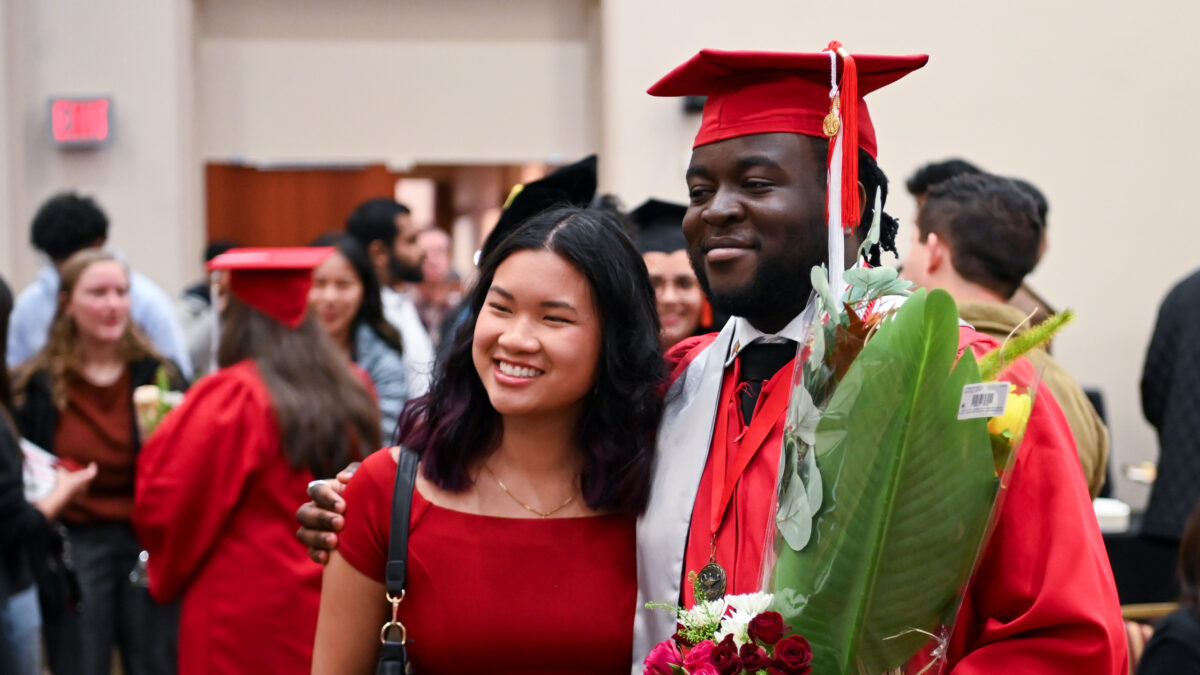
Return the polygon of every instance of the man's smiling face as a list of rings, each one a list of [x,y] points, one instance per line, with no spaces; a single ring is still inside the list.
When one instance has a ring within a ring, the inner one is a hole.
[[[698,147],[693,152],[687,175],[690,203],[682,225],[689,245],[689,257],[697,275],[717,310],[748,319],[760,330],[777,331],[802,311],[810,293],[810,268],[824,262],[827,252],[824,144],[818,139],[798,134],[772,133],[737,137]]]

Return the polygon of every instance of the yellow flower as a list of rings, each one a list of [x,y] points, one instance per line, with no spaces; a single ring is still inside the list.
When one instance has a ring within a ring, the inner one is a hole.
[[[990,418],[988,424],[989,433],[1002,436],[1010,441],[1011,446],[1015,447],[1020,441],[1031,413],[1032,407],[1032,399],[1028,393],[1016,393],[1016,385],[1010,384],[1005,413],[1001,415]]]

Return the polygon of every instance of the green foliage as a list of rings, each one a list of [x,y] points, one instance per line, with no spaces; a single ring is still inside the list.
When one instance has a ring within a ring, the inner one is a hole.
[[[1014,337],[1005,341],[1000,347],[982,356],[979,361],[982,381],[992,381],[1004,367],[1031,350],[1050,341],[1058,331],[1072,321],[1076,314],[1071,310],[1064,310],[1041,323]]]
[[[985,420],[956,420],[963,385],[979,381],[979,370],[969,351],[955,364],[958,342],[957,309],[952,299],[944,291],[916,292],[866,346],[836,390],[817,429],[816,459],[823,476],[824,492],[811,543],[800,553],[781,546],[773,580],[777,603],[793,631],[809,639],[814,651],[814,673],[881,673],[904,664],[928,639],[914,628],[932,633],[952,619],[985,528],[998,485]]]

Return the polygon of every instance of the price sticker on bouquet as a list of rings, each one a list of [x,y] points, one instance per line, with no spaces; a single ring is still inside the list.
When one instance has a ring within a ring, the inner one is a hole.
[[[958,419],[963,420],[1001,416],[1005,413],[1010,385],[1008,382],[989,382],[964,385],[958,413]]]

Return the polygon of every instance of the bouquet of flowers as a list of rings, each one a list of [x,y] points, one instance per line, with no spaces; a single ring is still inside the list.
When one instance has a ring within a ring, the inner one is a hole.
[[[807,641],[799,635],[784,636],[789,630],[779,612],[771,610],[773,596],[767,592],[722,597],[714,601],[703,602],[688,610],[662,605],[655,606],[675,612],[680,628],[673,637],[657,645],[645,659],[644,675],[756,675],[760,673],[774,675],[806,675],[811,673],[812,651]],[[696,597],[704,597],[698,590]]]
[[[133,400],[138,427],[143,439],[150,435],[157,427],[168,412],[179,406],[182,402],[184,394],[171,389],[169,377],[164,367],[160,366],[156,371],[155,383],[140,386],[133,390]]]
[[[983,357],[978,363],[970,349],[960,356],[957,305],[944,291],[917,292],[902,303],[888,303],[875,289],[895,290],[894,271],[878,269],[858,275],[846,272],[850,287],[841,306],[826,300],[827,319],[816,325],[813,353],[798,366],[785,436],[772,585],[782,617],[811,641],[820,672],[881,674],[907,665],[920,653],[925,664],[920,672],[938,672],[962,593],[998,510],[1004,486],[1031,411],[1036,382],[996,381],[1005,367],[1029,349],[1047,340],[1070,316],[1057,317]]]

